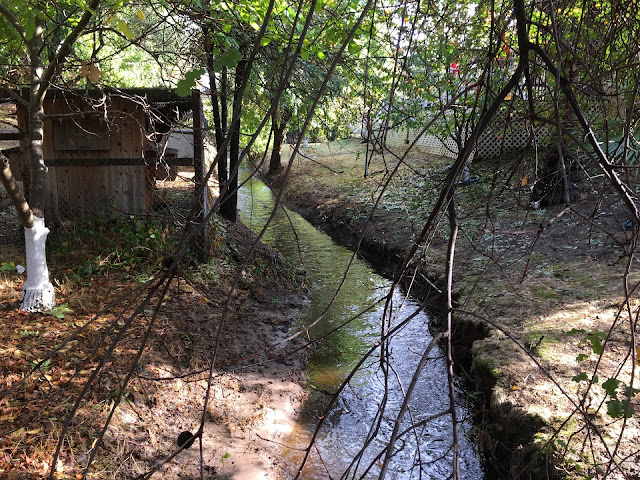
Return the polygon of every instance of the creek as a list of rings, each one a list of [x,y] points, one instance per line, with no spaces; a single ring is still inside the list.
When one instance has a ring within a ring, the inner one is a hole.
[[[385,313],[385,300],[392,282],[379,275],[363,260],[355,258],[343,285],[334,301],[318,323],[309,329],[310,339],[328,336],[315,345],[308,364],[308,380],[311,392],[293,432],[284,442],[296,449],[282,448],[282,456],[289,467],[284,478],[293,478],[303,455],[297,450],[307,446],[328,401],[327,392],[335,391],[367,351],[380,340],[381,324],[394,326],[413,316],[389,341],[387,376],[381,366],[379,349],[372,354],[357,371],[328,415],[301,479],[354,478],[378,478],[381,464],[377,457],[388,441],[407,388],[422,354],[433,338],[428,329],[428,318],[416,301],[397,289],[393,292],[392,308]],[[333,299],[353,255],[351,251],[339,245],[296,213],[280,207],[262,240],[283,254],[290,262],[306,271],[310,300],[297,319],[298,328],[305,328],[321,316]],[[412,430],[396,441],[396,450],[385,479],[447,479],[451,473],[452,455],[450,449],[452,437],[451,415],[444,415]],[[435,348],[419,378],[399,431],[449,408],[445,360],[441,349]],[[269,188],[256,179],[251,179],[239,190],[238,205],[242,221],[259,233],[274,209],[274,198]],[[456,410],[459,420],[461,478],[472,480],[485,478],[480,459],[469,436],[471,425],[469,412],[462,403],[463,395],[458,395]],[[351,462],[362,451],[362,459],[356,463]],[[373,430],[377,418],[379,427]],[[362,447],[368,437],[367,448]],[[347,325],[336,328],[351,319]]]

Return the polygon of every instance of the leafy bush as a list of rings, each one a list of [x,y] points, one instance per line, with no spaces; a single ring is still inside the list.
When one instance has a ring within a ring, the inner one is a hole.
[[[107,218],[99,217],[83,224],[75,225],[64,234],[53,240],[51,250],[59,263],[67,263],[65,260],[73,264],[73,272],[80,276],[89,275],[107,269],[120,269],[129,270],[137,265],[156,265],[159,260],[173,251],[178,244],[178,227],[165,223],[131,215]]]

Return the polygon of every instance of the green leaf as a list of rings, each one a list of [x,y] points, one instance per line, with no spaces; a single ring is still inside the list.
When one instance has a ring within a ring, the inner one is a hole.
[[[603,350],[602,341],[602,333],[594,331],[587,335],[587,339],[591,342],[591,347],[593,352],[598,355],[602,354]]]
[[[581,362],[587,360],[589,357],[589,355],[585,354],[580,354],[576,357],[576,361],[579,362]]]
[[[570,336],[580,334],[586,334],[586,331],[583,329],[578,329],[574,328],[565,334]]]
[[[179,81],[176,87],[175,92],[178,96],[185,97],[191,93],[191,89],[195,86],[196,82],[204,73],[204,69],[200,68],[201,69],[195,69],[185,73],[185,78]]]
[[[616,400],[617,397],[617,389],[621,382],[620,380],[613,378],[611,378],[603,382],[602,386],[609,396]]]
[[[588,380],[588,376],[587,376],[586,372],[581,372],[581,373],[572,377],[572,380],[575,382],[579,382],[584,380]]]
[[[69,313],[73,313],[72,309],[68,308],[68,302],[56,306],[51,310],[47,312],[46,313],[55,317],[59,320],[63,320],[65,318],[65,314]]]
[[[260,42],[261,46],[265,46],[271,43],[272,39],[267,37],[263,37]]]
[[[120,32],[129,40],[131,40],[135,37],[133,33],[125,21],[121,19],[117,19],[117,27]]]
[[[32,39],[34,34],[36,30],[35,17],[30,15],[24,27],[25,33],[25,37],[27,41]]]
[[[324,52],[323,52],[319,50],[317,52],[317,57],[321,60],[325,58],[325,56]]]
[[[15,263],[13,262],[2,262],[4,263],[0,264],[0,271],[11,271],[15,270]]]
[[[305,61],[309,59],[309,50],[306,48],[302,48],[300,54],[301,58]]]
[[[232,28],[230,23],[228,23],[223,26],[223,30],[225,33],[229,33],[231,31],[231,27]]]
[[[611,400],[607,402],[607,411],[609,415],[613,418],[621,418],[624,414],[624,406],[620,400],[614,399],[616,400]]]
[[[85,0],[75,0],[75,3],[81,8],[86,11],[88,11],[94,15],[95,15],[95,11],[89,8]],[[117,10],[117,5],[116,8]]]
[[[358,53],[361,49],[362,47],[354,41],[351,41],[348,45],[348,52],[352,54],[354,54]]]
[[[234,68],[239,62],[243,56],[241,52],[235,47],[231,47],[218,58],[214,64],[214,70],[219,71],[224,67],[230,68]]]

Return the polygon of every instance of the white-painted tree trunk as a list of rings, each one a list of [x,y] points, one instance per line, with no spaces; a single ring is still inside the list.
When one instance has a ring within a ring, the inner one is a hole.
[[[53,286],[50,281],[46,258],[46,240],[49,230],[45,225],[44,218],[34,217],[35,222],[33,227],[29,228],[25,228],[25,240],[27,272],[27,280],[23,287],[23,297],[20,306],[21,310],[32,312],[42,312],[52,310],[55,306],[55,295]]]

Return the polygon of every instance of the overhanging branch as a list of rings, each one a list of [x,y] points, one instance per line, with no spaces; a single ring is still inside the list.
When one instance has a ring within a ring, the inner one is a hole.
[[[8,158],[0,152],[0,181],[4,186],[8,194],[10,199],[17,211],[21,223],[27,228],[32,228],[34,225],[34,219],[32,210],[17,185],[15,179],[12,174]]]
[[[591,126],[581,108],[568,80],[557,68],[553,61],[540,46],[529,43],[529,48],[537,54],[542,60],[547,68],[559,81],[560,87],[583,130],[585,138],[587,138],[594,151],[596,157],[598,161],[598,165],[612,185],[633,217],[633,220],[636,225],[640,225],[640,211],[636,203],[633,198],[633,194],[629,188],[623,183],[614,169],[613,165],[609,160],[603,151],[598,142]]]

